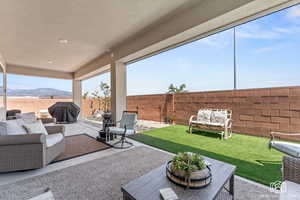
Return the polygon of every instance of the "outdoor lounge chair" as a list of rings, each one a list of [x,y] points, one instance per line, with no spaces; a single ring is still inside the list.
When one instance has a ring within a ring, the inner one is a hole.
[[[135,134],[136,130],[137,118],[137,113],[130,112],[124,111],[122,117],[120,121],[115,124],[118,125],[119,123],[119,126],[113,127],[109,127],[108,129],[108,133],[106,134],[110,134],[112,133],[114,135],[119,136],[122,138],[117,142],[112,145],[116,148],[127,148],[128,148],[132,146],[133,144],[125,139],[129,135]],[[129,144],[126,146],[124,146],[124,144]],[[119,147],[118,144],[121,144],[121,146]]]
[[[300,195],[300,144],[288,142],[286,142],[278,140],[281,136],[300,136],[300,134],[298,133],[289,133],[275,132],[271,132],[271,138],[269,144],[269,149],[273,148],[279,151],[288,155],[283,157],[283,175],[280,196],[280,200],[297,200]]]
[[[286,142],[278,140],[275,139],[280,138],[280,136],[300,136],[300,134],[296,133],[289,133],[275,132],[271,132],[271,138],[269,143],[269,147],[270,149],[272,148],[277,150],[288,155],[296,158],[300,158],[300,144],[290,142]]]

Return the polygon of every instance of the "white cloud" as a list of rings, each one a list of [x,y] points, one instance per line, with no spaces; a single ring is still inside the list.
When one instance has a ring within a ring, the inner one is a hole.
[[[262,47],[264,48],[259,48],[254,51],[256,53],[264,53],[269,52],[275,50],[275,48],[273,47]]]
[[[281,34],[293,34],[300,33],[300,27],[298,26],[291,26],[289,27],[277,27],[273,28],[273,30]]]
[[[212,38],[208,37],[206,38],[202,38],[204,39],[199,40],[199,43],[201,43],[211,47],[218,48],[222,48],[226,47],[229,43],[228,39],[227,41],[225,40],[220,40],[216,38]]]
[[[289,9],[288,10],[286,17],[291,19],[300,17],[300,6],[295,6]]]
[[[224,32],[218,33],[214,35],[209,36],[205,38],[198,40],[198,44],[199,43],[206,45],[210,47],[217,48],[223,48],[227,47],[230,43],[232,39],[232,31],[226,31]]]
[[[282,33],[287,33],[288,34],[293,33],[292,29],[288,28],[279,27],[275,27],[274,30],[275,31]]]
[[[286,34],[296,34],[300,33],[300,26],[295,25],[291,26],[285,26],[275,27],[271,28],[267,27],[266,28],[261,26],[257,24],[247,24],[237,28],[236,33],[238,38],[253,39],[269,39],[267,40],[278,39],[283,37],[287,37]]]
[[[279,37],[280,37],[280,33],[276,32],[278,31],[271,30],[267,30],[256,24],[246,24],[237,29],[236,33],[237,37],[249,39],[275,39]]]
[[[264,81],[263,82],[271,84],[277,84],[282,86],[283,85],[299,85],[299,80],[285,80],[287,81],[281,80],[276,81],[278,80],[266,80]]]

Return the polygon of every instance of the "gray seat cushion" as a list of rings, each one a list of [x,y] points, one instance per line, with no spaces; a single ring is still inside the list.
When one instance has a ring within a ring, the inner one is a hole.
[[[294,157],[300,158],[300,144],[293,143],[287,142],[276,141],[272,141],[271,144],[272,148],[273,148],[279,151]]]
[[[110,127],[109,130],[110,133],[117,134],[117,135],[124,134],[125,129],[123,128],[114,127]],[[129,135],[134,134],[134,130],[130,129],[127,129],[126,131],[126,135]]]

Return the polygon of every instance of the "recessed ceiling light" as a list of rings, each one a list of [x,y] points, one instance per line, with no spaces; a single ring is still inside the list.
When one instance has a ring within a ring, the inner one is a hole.
[[[58,39],[59,43],[63,44],[67,44],[69,41],[66,39],[59,39],[59,41]]]
[[[49,64],[53,64],[53,61],[49,60],[46,62]]]

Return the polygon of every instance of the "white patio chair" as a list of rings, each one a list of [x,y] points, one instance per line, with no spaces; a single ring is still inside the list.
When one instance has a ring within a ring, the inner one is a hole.
[[[117,148],[128,148],[134,145],[125,138],[129,135],[135,134],[136,130],[137,118],[137,113],[135,113],[124,111],[122,117],[120,121],[115,124],[118,125],[119,123],[119,126],[113,127],[109,127],[108,130],[108,134],[113,134],[121,137],[119,141],[113,144],[114,147]],[[124,146],[124,143],[129,144],[126,146]],[[116,146],[119,144],[121,144],[121,146]]]
[[[280,138],[280,136],[298,136],[299,138],[300,134],[298,133],[289,133],[275,132],[271,132],[271,139],[269,143],[269,147],[270,149],[272,148],[277,150],[288,155],[296,158],[300,158],[300,144],[296,143],[280,141],[281,140],[276,140],[276,138]]]

